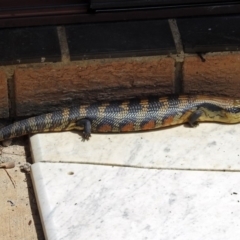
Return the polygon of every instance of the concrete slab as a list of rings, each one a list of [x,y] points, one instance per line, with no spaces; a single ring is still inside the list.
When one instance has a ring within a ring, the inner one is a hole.
[[[34,184],[46,236],[47,240],[80,239],[109,240],[160,239],[173,239],[184,240],[189,239],[200,240],[204,239],[219,240],[235,240],[240,233],[239,223],[240,203],[240,172],[189,171],[148,169],[125,167],[115,167],[86,164],[60,163],[44,163],[40,162],[32,165],[32,179]]]

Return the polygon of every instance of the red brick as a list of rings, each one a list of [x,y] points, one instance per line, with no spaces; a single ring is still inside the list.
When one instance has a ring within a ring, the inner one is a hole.
[[[203,57],[207,60],[203,63],[200,58],[196,56],[190,56],[186,57],[184,62],[183,69],[183,76],[184,92],[187,93],[201,94],[214,95],[236,97],[240,97],[240,54],[233,53],[235,54],[228,53],[230,54],[208,55]]]
[[[20,68],[15,71],[15,80],[16,110],[17,116],[22,116],[39,114],[45,112],[53,111],[62,107],[68,106],[72,103],[80,103],[91,102],[99,100],[103,100],[122,99],[136,97],[140,97],[148,95],[163,95],[173,93],[174,67],[175,62],[172,58],[152,57],[144,57],[140,58],[129,58],[101,60],[94,60],[74,62],[66,66],[52,65],[39,68]]]
[[[9,116],[9,109],[8,98],[8,94],[7,79],[5,73],[2,71],[0,71],[0,118],[8,118]]]

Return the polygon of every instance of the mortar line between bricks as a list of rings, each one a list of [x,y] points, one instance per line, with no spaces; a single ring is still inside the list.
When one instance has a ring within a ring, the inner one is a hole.
[[[184,89],[183,74],[183,62],[180,62],[176,61],[175,64],[175,71],[174,86],[174,90],[175,94],[182,94],[184,93]]]
[[[181,37],[177,24],[176,19],[168,19],[168,21],[172,34],[176,49],[178,55],[179,54],[184,55],[183,45],[182,42]]]
[[[14,74],[13,74],[10,79],[9,77],[7,80],[8,95],[9,107],[9,118],[10,120],[16,117],[16,101],[15,103],[16,99],[15,93],[14,78]]]
[[[178,28],[176,19],[168,19],[169,26],[171,30],[172,34],[176,49],[177,54],[175,57],[175,76],[173,86],[174,84],[174,90],[175,94],[182,94],[183,92],[183,66],[185,54],[183,48],[183,46],[179,29]]]
[[[70,56],[68,43],[66,33],[65,27],[63,26],[58,26],[57,29],[58,36],[59,42],[61,53],[62,61],[63,63],[67,63],[70,62]]]

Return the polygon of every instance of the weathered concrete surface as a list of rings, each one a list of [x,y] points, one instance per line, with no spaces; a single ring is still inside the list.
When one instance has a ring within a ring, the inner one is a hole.
[[[31,161],[27,138],[21,138],[11,146],[1,149],[0,161],[6,160],[15,162],[15,168],[5,170],[0,168],[0,187],[1,191],[0,198],[0,226],[1,240],[10,240],[14,239],[21,240],[31,240],[44,239],[44,237],[40,220],[35,198],[29,174],[22,172],[19,167],[29,161]]]

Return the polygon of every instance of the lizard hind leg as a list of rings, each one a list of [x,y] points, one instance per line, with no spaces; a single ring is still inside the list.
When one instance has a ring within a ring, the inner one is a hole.
[[[195,111],[190,115],[188,119],[188,124],[191,126],[189,127],[194,127],[198,126],[198,124],[197,120],[202,116],[203,112],[201,110],[197,110]]]
[[[89,139],[91,136],[91,121],[89,119],[83,118],[85,119],[81,119],[76,122],[76,126],[82,127],[83,129],[82,138],[83,136],[83,141],[85,140],[89,140]]]

